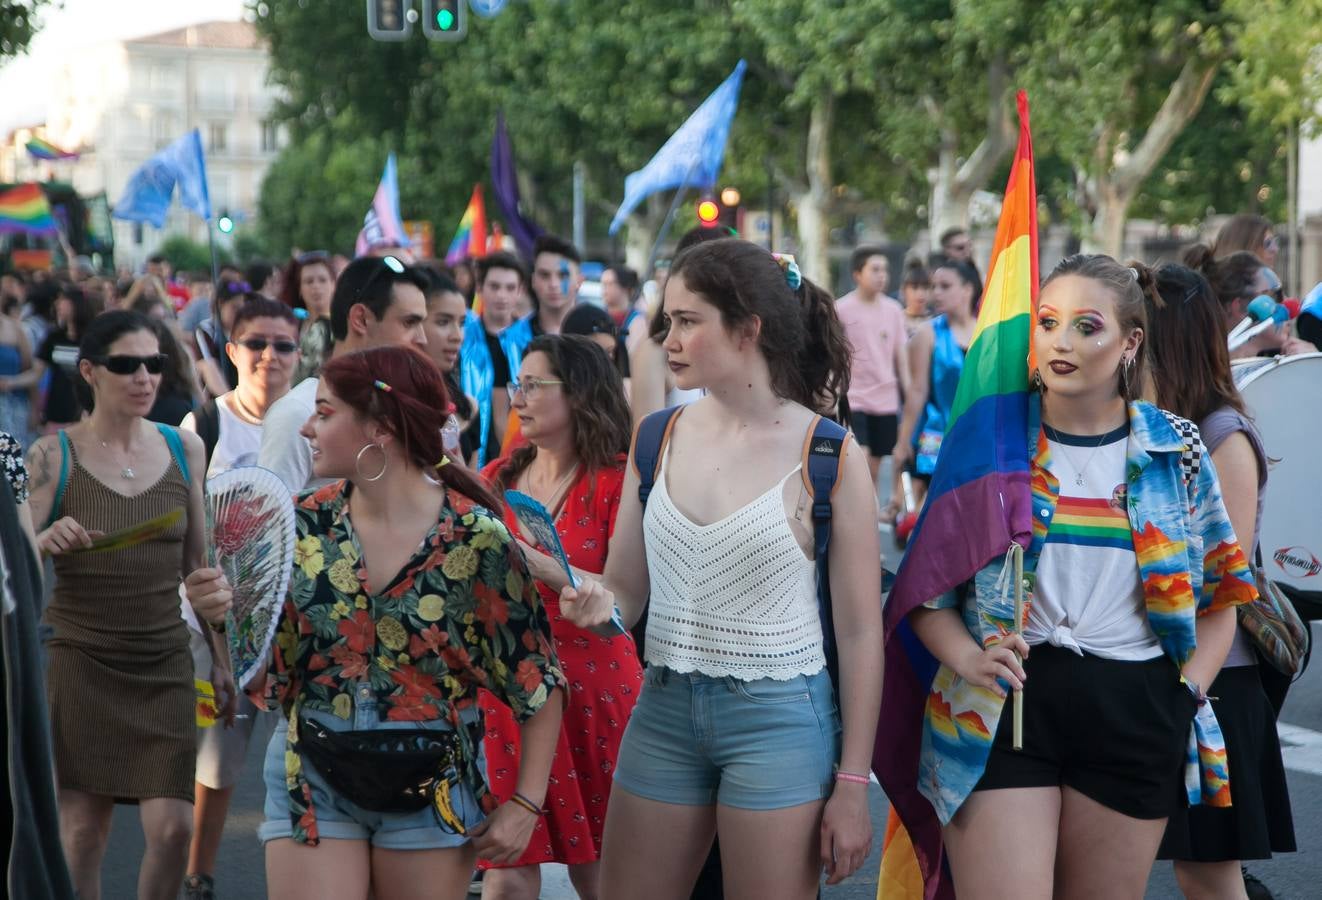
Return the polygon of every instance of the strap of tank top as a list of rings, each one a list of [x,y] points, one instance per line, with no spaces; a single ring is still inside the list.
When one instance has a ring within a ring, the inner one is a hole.
[[[163,424],[157,423],[157,427],[165,440],[170,452],[181,471],[186,484],[191,483],[190,471],[182,441],[176,429]]]
[[[61,505],[68,477],[70,452],[68,438],[66,432],[62,430],[58,432],[61,455],[60,471],[56,491],[48,518],[43,528],[48,528],[54,523]]]

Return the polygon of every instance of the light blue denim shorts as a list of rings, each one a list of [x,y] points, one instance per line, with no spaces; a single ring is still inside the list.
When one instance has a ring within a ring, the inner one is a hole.
[[[393,850],[447,849],[461,846],[469,840],[465,835],[453,833],[441,827],[438,817],[431,807],[411,813],[385,813],[366,810],[352,803],[327,783],[313,765],[304,760],[302,771],[309,785],[320,838],[368,841],[372,846]],[[264,807],[265,821],[259,826],[258,837],[263,843],[292,836],[288,790],[285,775],[285,753],[288,722],[282,718],[269,741],[262,768],[266,794]],[[303,717],[319,722],[332,731],[395,729],[415,724],[379,720],[374,697],[357,707],[352,718],[346,721],[334,715],[311,711],[302,713]],[[454,808],[470,830],[486,818],[470,788],[461,782],[451,788]],[[443,720],[415,723],[420,730],[449,730],[449,724]],[[479,769],[485,774],[487,762],[478,742]],[[464,721],[478,718],[475,709],[470,716],[466,710]]]
[[[723,805],[740,809],[765,810],[785,808],[830,797],[840,751],[841,723],[829,674],[825,669],[811,676],[797,675],[786,681],[768,679],[750,680],[685,673],[648,665],[644,685],[622,741],[614,781],[621,789],[653,801],[685,805]]]

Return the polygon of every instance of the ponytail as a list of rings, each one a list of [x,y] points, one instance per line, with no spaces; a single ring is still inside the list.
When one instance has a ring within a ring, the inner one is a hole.
[[[851,350],[842,325],[836,313],[834,299],[829,292],[805,278],[798,291],[806,339],[795,368],[803,380],[803,397],[797,401],[817,412],[834,410],[848,390],[851,374]]]

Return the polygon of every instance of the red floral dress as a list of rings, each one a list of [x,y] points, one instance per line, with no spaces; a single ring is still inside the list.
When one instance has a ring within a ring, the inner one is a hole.
[[[544,805],[547,814],[540,819],[524,854],[513,867],[552,862],[575,865],[599,860],[608,798],[622,736],[642,685],[642,669],[633,640],[628,634],[607,639],[577,627],[561,617],[557,595],[537,583],[550,619],[553,640],[569,691]],[[621,495],[626,459],[621,455],[613,467],[582,473],[569,489],[555,525],[571,564],[588,572],[602,573]],[[490,790],[500,801],[505,802],[517,787],[519,733],[510,709],[485,690],[479,694],[486,729],[484,745]],[[508,460],[503,458],[488,465],[482,473],[492,482]],[[518,533],[516,518],[506,509],[506,523],[513,533]],[[481,868],[500,868],[483,860]]]

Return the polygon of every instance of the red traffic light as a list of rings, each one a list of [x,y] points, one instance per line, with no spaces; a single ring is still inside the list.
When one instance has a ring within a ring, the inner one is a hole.
[[[697,215],[701,225],[708,228],[715,227],[718,223],[720,216],[720,208],[716,201],[711,199],[704,199],[699,202],[697,208]]]

